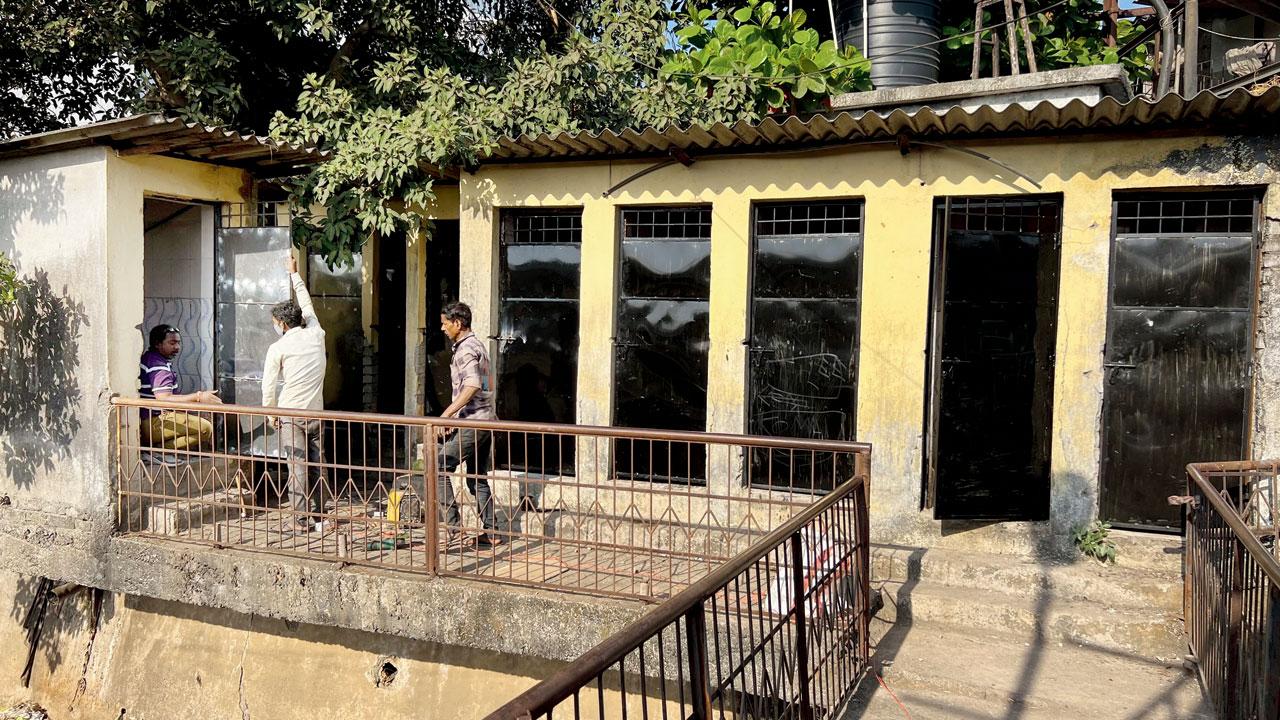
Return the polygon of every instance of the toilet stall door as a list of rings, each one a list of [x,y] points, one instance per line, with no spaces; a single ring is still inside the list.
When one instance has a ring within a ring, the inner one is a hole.
[[[1186,494],[1186,463],[1238,460],[1246,457],[1255,276],[1257,196],[1246,191],[1230,193],[1174,193],[1118,196],[1114,205],[1115,229],[1105,362],[1100,512],[1103,518],[1118,524],[1153,529],[1178,529],[1183,509],[1167,504],[1168,496]]]

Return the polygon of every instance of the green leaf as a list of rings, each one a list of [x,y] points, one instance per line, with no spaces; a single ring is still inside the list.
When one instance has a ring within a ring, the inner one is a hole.
[[[733,12],[732,16],[737,22],[742,23],[749,22],[752,18],[753,12],[751,7],[742,7]]]

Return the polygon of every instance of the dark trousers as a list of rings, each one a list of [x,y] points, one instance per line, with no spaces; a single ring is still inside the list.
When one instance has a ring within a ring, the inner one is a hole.
[[[467,463],[466,487],[476,499],[478,511],[484,530],[495,529],[494,505],[491,488],[486,476],[489,470],[492,441],[490,432],[467,429],[457,429],[443,443],[438,458],[437,494],[440,508],[444,515],[446,525],[452,530],[457,530],[460,523],[460,514],[450,474],[462,463]]]
[[[279,432],[288,470],[289,501],[292,510],[297,513],[295,520],[312,520],[306,514],[323,510],[321,494],[324,485],[323,458],[321,443],[321,424],[319,420],[292,420],[282,422]]]

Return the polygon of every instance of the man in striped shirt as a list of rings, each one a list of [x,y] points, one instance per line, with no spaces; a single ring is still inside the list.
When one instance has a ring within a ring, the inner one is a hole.
[[[202,390],[187,394],[179,394],[178,378],[170,362],[181,352],[181,332],[171,325],[159,325],[152,328],[149,334],[149,349],[140,357],[139,398],[163,402],[222,403],[215,391]],[[183,411],[167,410],[156,407],[140,409],[142,445],[180,451],[191,451],[213,446],[213,424],[208,419]],[[173,464],[177,460],[167,453],[159,458],[164,464]]]
[[[448,538],[452,540],[460,535],[460,512],[455,496],[451,475],[464,461],[468,467],[465,483],[476,500],[482,531],[475,540],[478,548],[490,548],[503,542],[502,538],[495,534],[495,514],[492,492],[487,476],[491,464],[492,432],[467,428],[449,429],[438,456],[437,500],[444,514]],[[472,313],[468,305],[456,301],[443,307],[441,317],[441,329],[452,343],[453,358],[451,364],[452,403],[440,414],[442,418],[495,420],[489,356],[484,343],[471,330]]]

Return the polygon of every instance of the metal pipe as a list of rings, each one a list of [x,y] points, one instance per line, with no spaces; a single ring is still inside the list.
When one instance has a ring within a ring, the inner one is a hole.
[[[1151,4],[1155,9],[1158,16],[1161,30],[1162,46],[1159,73],[1157,84],[1156,99],[1163,97],[1169,90],[1170,79],[1176,46],[1176,38],[1174,31],[1172,16],[1166,3],[1162,0],[1151,0]]]
[[[1199,19],[1198,0],[1185,0],[1183,7],[1183,46],[1184,50],[1183,91],[1184,96],[1189,97],[1194,96],[1198,91],[1198,55]]]

